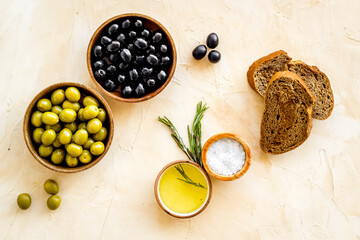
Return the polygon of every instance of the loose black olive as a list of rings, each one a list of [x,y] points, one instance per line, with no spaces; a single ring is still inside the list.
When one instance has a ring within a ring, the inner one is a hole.
[[[125,63],[121,63],[120,62],[119,67],[120,70],[124,70],[128,68],[129,66],[129,65]]]
[[[162,57],[161,60],[161,65],[165,66],[166,65],[170,62],[170,59],[167,55],[166,57]]]
[[[122,95],[125,97],[128,97],[132,94],[132,90],[131,86],[125,86],[122,91]]]
[[[135,90],[136,95],[139,97],[143,96],[145,92],[145,90],[142,84],[143,83],[139,83]]]
[[[117,62],[120,58],[120,53],[119,52],[115,52],[115,53],[110,54],[108,58],[109,58],[109,60],[113,63]]]
[[[153,70],[152,68],[145,68],[147,67],[143,68],[141,71],[141,75],[144,77],[146,77],[150,76]]]
[[[112,24],[108,29],[108,33],[111,37],[112,36],[118,33],[119,25],[117,24]]]
[[[105,90],[110,91],[110,92],[115,91],[118,86],[113,80],[109,79],[107,79],[104,83],[104,85],[103,85],[105,89]]]
[[[95,71],[94,76],[95,74],[96,79],[100,80],[105,78],[106,74],[106,71],[102,69],[97,69],[99,70]]]
[[[116,67],[113,65],[109,65],[106,70],[108,75],[112,75],[116,73]]]
[[[141,55],[143,56],[136,56],[135,59],[134,63],[137,64],[142,64],[144,62],[145,56]]]
[[[130,39],[131,38],[135,38],[137,35],[138,34],[134,31],[130,31],[129,34]]]
[[[217,50],[213,50],[209,52],[208,57],[209,61],[213,63],[216,63],[220,61],[221,57],[220,51],[219,53]]]
[[[122,50],[120,54],[121,57],[124,62],[130,62],[132,57],[131,52],[127,49],[126,48]]]
[[[124,83],[126,79],[127,78],[123,75],[118,75],[117,82],[120,84]]]
[[[105,66],[105,62],[103,60],[99,60],[97,61],[93,64],[93,65],[95,69],[98,69],[106,67]]]
[[[157,82],[153,79],[148,79],[147,84],[148,87],[153,87],[156,83]]]
[[[102,45],[106,47],[108,45],[112,42],[111,38],[110,38],[106,36],[102,36],[100,41]]]
[[[160,47],[160,51],[164,53],[166,53],[168,49],[166,45],[162,44]]]
[[[138,28],[142,27],[143,24],[141,20],[137,19],[139,20],[136,20],[134,25],[136,25],[134,26]]]
[[[154,43],[161,41],[162,39],[162,34],[158,32],[154,34],[153,39],[152,37],[153,42],[156,42]]]
[[[103,49],[100,45],[96,45],[93,49],[93,53],[95,57],[99,58],[103,56]]]
[[[125,43],[126,38],[125,34],[121,33],[117,36],[117,40],[121,43]]]
[[[151,54],[147,57],[147,62],[151,65],[157,65],[158,63],[158,59],[155,55]]]
[[[203,59],[201,58],[205,57],[207,50],[207,49],[205,45],[200,45],[198,46],[193,50],[192,54],[195,59],[198,60]]]
[[[137,80],[139,76],[137,71],[138,70],[134,69],[130,71],[129,72],[130,80],[132,81],[136,81]]]
[[[212,33],[208,35],[207,40],[206,42],[208,47],[212,49],[216,47],[217,47],[218,43],[219,43],[219,39],[217,34],[216,33]]]
[[[165,71],[161,70],[157,75],[157,79],[160,81],[164,80],[166,78],[167,74],[166,75]]]
[[[123,21],[121,26],[122,26],[123,29],[125,29],[129,28],[131,23],[129,19]]]
[[[134,45],[140,49],[146,49],[148,45],[146,41],[142,38],[137,38],[134,43]]]
[[[150,36],[150,31],[146,29],[145,29],[141,32],[141,36],[145,37],[146,38]]]
[[[111,44],[110,44],[107,46],[107,50],[110,52],[115,52],[119,50],[120,48],[120,42],[118,41],[112,41]]]

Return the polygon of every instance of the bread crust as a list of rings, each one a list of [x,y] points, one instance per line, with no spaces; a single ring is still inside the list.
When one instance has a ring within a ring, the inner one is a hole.
[[[256,87],[255,84],[254,74],[256,69],[261,65],[268,61],[269,61],[278,56],[286,54],[287,56],[287,53],[286,52],[282,50],[278,50],[263,57],[255,61],[249,68],[247,74],[247,79],[250,86],[253,89],[260,95],[262,96]]]
[[[275,152],[271,152],[267,150],[269,149],[265,149],[262,143],[262,139],[264,139],[264,132],[262,131],[262,127],[264,123],[264,115],[267,109],[266,102],[265,100],[265,105],[261,122],[260,139],[260,146],[263,152],[274,154],[279,154],[287,152],[296,148],[302,144],[309,136],[312,128],[312,107],[315,103],[315,99],[303,80],[296,74],[292,72],[288,71],[281,71],[283,72],[278,72],[274,74],[269,83],[267,87],[265,98],[266,101],[267,97],[267,94],[269,94],[268,87],[277,79],[283,77],[293,78],[293,79],[297,80],[311,99],[312,103],[307,106],[307,113],[308,111],[307,117],[308,123],[306,127],[306,137],[287,149],[283,151]]]

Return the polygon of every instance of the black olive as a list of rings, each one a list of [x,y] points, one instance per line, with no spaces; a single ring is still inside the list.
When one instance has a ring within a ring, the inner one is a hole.
[[[135,52],[134,44],[130,43],[129,45],[128,43],[127,50],[128,48],[130,52],[133,53]]]
[[[136,20],[135,25],[134,23],[135,27],[139,28],[142,27],[143,24],[141,20]]]
[[[131,52],[127,49],[126,48],[122,50],[120,54],[121,57],[124,62],[130,62],[132,57]]]
[[[106,36],[102,36],[100,42],[101,40],[101,44],[106,47],[108,45],[112,42],[111,38],[110,38]]]
[[[129,19],[125,20],[124,20],[121,25],[121,27],[124,29],[128,29],[126,28],[130,27],[131,23]]]
[[[145,56],[141,55],[143,56],[136,56],[135,59],[134,63],[136,64],[140,64],[144,62]]]
[[[117,24],[112,24],[108,29],[108,34],[111,36],[115,35],[116,34],[117,34],[119,27],[119,25]]]
[[[128,68],[129,66],[129,65],[125,63],[121,63],[120,62],[119,67],[120,70],[124,70]]]
[[[158,59],[155,55],[151,54],[147,57],[147,62],[151,65],[157,65],[158,63]]]
[[[145,29],[141,32],[141,36],[145,37],[145,38],[149,37],[150,33],[150,31],[146,29]]]
[[[123,98],[124,97],[128,97],[132,94],[132,90],[131,86],[125,86],[122,91]]]
[[[145,92],[145,90],[142,84],[143,83],[139,83],[135,90],[136,95],[139,96],[143,96]]]
[[[155,47],[156,46],[150,45],[148,50],[147,51],[148,54],[153,53],[155,53],[156,50]]]
[[[166,57],[162,57],[161,60],[161,65],[165,66],[166,65],[170,62],[170,59],[167,55]]]
[[[148,79],[147,84],[148,87],[153,87],[156,83],[157,82],[153,79]]]
[[[112,63],[117,62],[120,58],[120,53],[119,52],[115,52],[115,53],[110,54],[108,58],[109,58],[109,59]]]
[[[217,50],[213,50],[209,52],[208,57],[209,61],[213,63],[216,63],[220,61],[221,57],[220,51],[219,53]]]
[[[112,41],[112,43],[107,46],[107,50],[110,52],[115,52],[119,50],[120,48],[120,42],[118,41]]]
[[[166,45],[162,44],[160,47],[160,51],[164,53],[166,53],[168,49]]]
[[[104,67],[105,66],[105,62],[103,60],[99,60],[97,61],[93,64],[93,65],[95,69],[99,69]]]
[[[117,40],[121,43],[125,43],[126,38],[125,34],[121,33],[117,36]]]
[[[205,45],[200,45],[198,46],[193,50],[192,54],[195,59],[198,60],[203,59],[201,58],[205,57],[207,50],[207,49]]]
[[[161,70],[157,75],[157,79],[161,81],[165,79],[167,75],[165,72],[166,71]]]
[[[106,75],[106,71],[102,69],[97,69],[99,70],[95,71],[94,76],[95,74],[96,79],[99,80],[104,79]]]
[[[137,80],[139,76],[137,71],[138,70],[134,69],[130,71],[129,72],[130,80],[132,81],[136,81]]]
[[[130,39],[131,38],[135,38],[137,35],[138,34],[134,31],[130,31],[129,34]]]
[[[154,34],[153,39],[152,37],[153,42],[156,42],[154,43],[161,41],[162,39],[162,34],[158,32]]]
[[[141,75],[144,77],[146,77],[150,76],[153,70],[152,68],[145,68],[147,67],[143,68],[141,71]]]
[[[120,84],[124,83],[126,79],[127,78],[123,75],[118,75],[117,82]]]
[[[108,75],[112,75],[116,73],[116,67],[113,65],[109,65],[106,70]]]
[[[206,42],[208,47],[212,49],[216,47],[217,47],[218,43],[219,43],[219,39],[217,34],[216,33],[212,33],[208,35],[207,40]]]
[[[104,86],[104,89],[111,92],[116,90],[118,86],[113,80],[109,79],[107,79],[104,83],[103,88]]]
[[[95,47],[94,45],[93,52],[95,57],[99,58],[103,56],[103,49],[100,45],[96,45]]]
[[[140,49],[146,49],[148,45],[146,41],[142,38],[137,38],[134,43],[134,45]]]

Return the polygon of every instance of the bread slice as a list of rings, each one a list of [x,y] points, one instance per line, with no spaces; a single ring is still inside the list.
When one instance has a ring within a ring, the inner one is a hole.
[[[334,107],[334,100],[333,93],[331,87],[330,82],[327,76],[316,67],[314,66],[309,66],[301,61],[297,60],[295,61],[290,61],[288,64],[288,70],[295,73],[300,76],[300,77],[305,83],[313,95],[316,101],[313,108],[312,117],[316,119],[323,120],[329,117]]]
[[[262,117],[260,133],[261,133],[260,144],[262,150],[267,153],[278,154],[292,150],[302,144],[309,136],[312,126],[312,110],[315,100],[310,91],[298,75],[289,71],[285,71],[274,74],[267,88],[265,96],[265,109]]]
[[[287,64],[291,59],[284,50],[279,50],[261,58],[254,62],[249,68],[247,75],[248,82],[251,87],[262,96],[265,96],[266,88],[272,77],[276,72],[282,71],[286,70]]]

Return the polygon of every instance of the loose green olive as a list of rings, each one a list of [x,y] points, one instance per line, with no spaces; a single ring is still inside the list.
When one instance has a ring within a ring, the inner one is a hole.
[[[39,111],[43,112],[50,111],[52,107],[51,101],[49,99],[43,98],[44,99],[40,99],[37,103],[37,107]]]
[[[52,144],[56,139],[56,132],[52,129],[47,129],[49,130],[45,130],[41,136],[41,141],[44,146],[48,146]]]
[[[61,202],[61,198],[57,195],[53,195],[49,197],[47,201],[47,205],[50,210],[55,210],[59,207]]]
[[[77,124],[74,122],[70,122],[72,123],[68,123],[64,125],[64,127],[70,129],[72,133],[75,133],[77,129]]]
[[[59,106],[57,105],[52,107],[51,112],[55,113],[55,114],[59,115],[62,110],[63,109]]]
[[[69,100],[65,100],[62,105],[62,108],[65,109],[65,108],[72,109],[76,112],[80,109],[81,106],[80,105],[78,102],[70,102]]]
[[[97,109],[99,110],[99,112],[97,118],[102,122],[104,122],[106,119],[106,111],[102,108]]]
[[[39,127],[40,128],[37,128],[34,130],[32,136],[33,134],[33,139],[36,144],[41,144],[41,136],[45,130],[44,129]]]
[[[55,132],[59,132],[62,128],[62,127],[60,123],[57,123],[53,125],[47,125],[45,126],[46,130],[51,129],[53,129]]]
[[[51,155],[53,151],[53,147],[52,146],[48,146],[40,145],[39,149],[38,150],[40,156],[43,157],[47,157]]]
[[[76,112],[72,109],[63,109],[60,113],[60,115],[59,116],[61,121],[66,123],[70,123],[76,120],[76,116],[77,116]]]
[[[83,103],[83,104],[85,107],[89,105],[94,105],[98,107],[99,107],[99,103],[96,98],[95,98],[91,96],[86,96],[85,98],[84,96]]]
[[[95,142],[92,138],[88,138],[88,139],[84,145],[83,146],[84,149],[90,149],[90,146]]]
[[[57,165],[62,163],[65,157],[65,151],[62,149],[57,149],[55,150],[54,150],[51,156],[51,159],[52,163],[57,164]]]
[[[61,130],[59,134],[59,140],[61,144],[65,145],[70,143],[72,138],[72,133],[70,129],[66,128],[65,128]]]
[[[17,203],[20,209],[24,210],[28,209],[31,205],[31,198],[29,194],[27,193],[23,193],[19,195],[18,195],[17,199]]]
[[[79,145],[81,145],[85,144],[88,138],[88,132],[84,129],[80,129],[79,131],[78,129],[74,135],[74,142]]]
[[[108,133],[106,128],[102,127],[99,132],[93,135],[93,137],[95,141],[102,141],[106,138]]]
[[[52,104],[57,105],[57,104],[61,104],[65,99],[65,93],[63,89],[58,89],[54,91],[51,96],[51,100]]]
[[[78,164],[78,159],[76,157],[72,157],[70,154],[66,154],[65,161],[66,159],[66,164],[70,167],[76,167]]]
[[[53,147],[58,148],[60,148],[62,145],[59,140],[59,134],[58,132],[55,140],[53,143]]]
[[[82,124],[81,122],[78,126],[78,130],[82,129],[86,129],[86,124],[84,121]]]
[[[83,152],[79,157],[79,161],[84,164],[86,164],[90,162],[91,162],[92,158],[92,157],[91,153],[87,150],[83,150]]]
[[[48,179],[44,184],[44,190],[48,193],[52,195],[54,195],[58,193],[59,191],[59,187],[56,181],[52,180],[53,179]]]
[[[80,100],[81,95],[79,90],[77,88],[73,87],[68,87],[65,91],[65,95],[68,100],[72,102],[76,102]]]
[[[82,146],[72,143],[70,144],[66,147],[66,149],[67,153],[73,157],[75,158],[81,155],[83,151],[83,150]]]
[[[92,155],[100,155],[104,152],[105,148],[104,144],[101,142],[96,142],[92,144],[90,148],[90,151]]]
[[[83,118],[83,114],[84,108],[80,108],[77,114],[78,114],[78,119],[81,121],[85,121],[84,116]]]
[[[94,118],[98,115],[99,111],[97,106],[93,105],[89,105],[85,107],[83,111],[83,117],[85,120],[89,120]]]
[[[87,131],[91,134],[95,134],[100,131],[102,127],[102,122],[98,119],[97,118],[90,120],[87,124]]]
[[[39,111],[36,111],[32,114],[31,119],[31,124],[35,127],[40,127],[42,124],[42,115],[44,114]]]
[[[52,112],[46,112],[42,114],[42,118],[41,118],[43,123],[49,125],[53,125],[58,123],[59,121],[59,116],[56,114]]]

